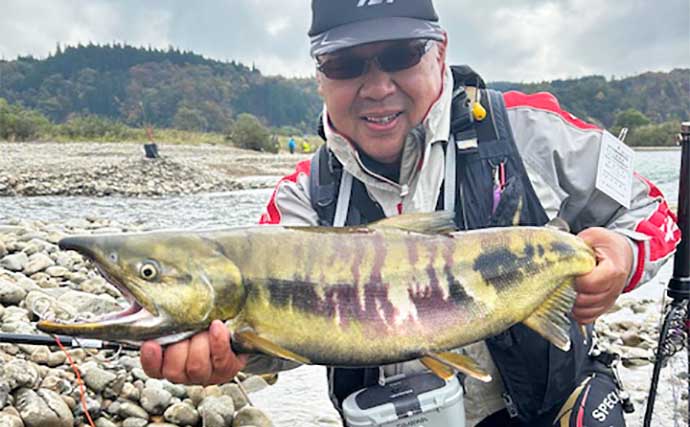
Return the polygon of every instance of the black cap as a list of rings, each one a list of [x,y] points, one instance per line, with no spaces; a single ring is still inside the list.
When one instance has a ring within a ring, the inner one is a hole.
[[[445,33],[438,23],[438,17],[431,0],[312,0],[312,25],[308,34],[311,40],[311,55],[315,57],[320,55],[356,45],[380,41],[420,38],[426,38],[442,41]]]

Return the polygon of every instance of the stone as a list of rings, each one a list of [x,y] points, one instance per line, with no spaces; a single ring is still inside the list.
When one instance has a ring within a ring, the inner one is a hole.
[[[150,414],[157,415],[162,414],[169,405],[172,397],[171,393],[162,388],[158,388],[146,387],[141,393],[140,402],[141,406]]]
[[[25,265],[29,262],[29,258],[24,252],[19,252],[14,254],[8,255],[0,259],[0,267],[4,268],[11,271],[19,272],[24,270]]]
[[[138,418],[131,417],[133,418],[128,418],[123,421],[122,423],[122,427],[146,427],[148,424],[148,420],[144,419]]]
[[[248,403],[247,399],[237,384],[232,383],[228,383],[223,385],[220,387],[223,394],[230,396],[233,400],[236,411],[246,406]]]
[[[0,412],[0,427],[25,427],[23,422],[21,418],[14,415],[3,412]]]
[[[4,378],[11,390],[21,387],[26,387],[30,388],[35,386],[40,379],[38,370],[35,364],[29,362],[18,358],[14,358],[0,368],[1,373],[0,378]]]
[[[248,426],[263,427],[272,427],[273,425],[271,421],[266,414],[256,407],[247,406],[238,411],[235,415],[233,420],[232,427],[244,427]]]
[[[87,386],[91,389],[97,392],[101,392],[105,389],[108,384],[116,379],[116,374],[105,370],[95,366],[85,371],[84,376],[84,381]],[[85,369],[83,365],[81,369]]]
[[[125,401],[120,404],[117,409],[117,413],[123,418],[131,418],[129,417],[139,418],[147,420],[149,416],[145,409],[138,405],[131,402]]]
[[[100,417],[94,421],[95,426],[98,427],[117,427],[119,426],[107,418],[103,417]]]
[[[206,427],[223,427],[230,426],[233,419],[234,409],[234,402],[230,396],[223,395],[219,396],[210,396],[203,399],[198,408],[198,411],[201,417],[203,425]]]
[[[54,261],[47,255],[43,253],[35,253],[29,257],[28,262],[24,266],[23,271],[28,277],[36,273],[41,272],[47,268],[51,266],[55,265]]]
[[[72,427],[74,419],[72,413],[64,402],[57,393],[44,389],[39,389],[37,392],[27,388],[20,388],[15,395],[16,400],[15,405],[19,411],[26,427]]]
[[[23,301],[27,294],[26,290],[12,282],[0,278],[0,303],[4,305],[18,305],[22,301]]]
[[[165,420],[178,425],[196,425],[199,419],[199,414],[195,407],[187,403],[181,402],[172,405],[164,411],[164,416]]]
[[[140,398],[140,393],[139,389],[129,382],[124,382],[121,392],[121,397],[131,401],[137,402]]]

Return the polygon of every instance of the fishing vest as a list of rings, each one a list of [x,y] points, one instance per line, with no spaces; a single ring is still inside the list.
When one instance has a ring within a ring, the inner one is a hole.
[[[482,79],[468,67],[452,67],[454,83],[451,117],[451,138],[445,149],[446,174],[437,204],[437,210],[454,209],[457,228],[463,230],[519,225],[528,226],[542,226],[548,222],[548,218],[532,186],[514,141],[502,94],[486,88]],[[576,386],[576,381],[585,367],[588,349],[576,323],[572,322],[570,333],[572,347],[569,352],[563,352],[521,323],[498,335],[487,339],[486,344],[504,383],[505,391],[503,397],[509,414],[527,422],[563,403]],[[342,166],[324,143],[311,161],[310,182],[311,204],[323,226],[351,226],[369,223],[386,217],[380,205],[370,198],[363,183],[348,173],[344,174]],[[379,378],[379,368],[328,368],[331,399],[339,411],[345,397],[359,389],[376,384]],[[474,121],[465,86],[472,86],[481,91],[480,102],[488,113],[483,121]],[[495,188],[497,173],[503,173],[505,184],[497,202]],[[478,142],[465,149],[463,142],[474,139]],[[344,175],[351,183],[343,185]],[[318,131],[325,140],[323,128]],[[519,223],[512,223],[518,217]]]

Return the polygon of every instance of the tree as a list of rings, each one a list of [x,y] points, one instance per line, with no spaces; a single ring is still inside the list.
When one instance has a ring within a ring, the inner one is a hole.
[[[615,126],[619,128],[627,128],[631,129],[647,125],[651,123],[650,119],[646,117],[643,113],[633,108],[630,108],[626,110],[619,112],[616,116],[615,122]]]
[[[173,127],[178,129],[190,131],[198,131],[203,132],[208,130],[208,122],[200,111],[183,105],[177,110],[172,123]]]
[[[275,142],[271,140],[270,133],[268,129],[254,116],[247,113],[243,113],[238,116],[236,121],[231,130],[229,137],[237,147],[259,151],[264,151],[273,153],[277,153],[279,148]]]

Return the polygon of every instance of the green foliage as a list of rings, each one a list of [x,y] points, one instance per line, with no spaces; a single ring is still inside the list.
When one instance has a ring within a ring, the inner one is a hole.
[[[173,119],[173,127],[181,130],[196,131],[200,131],[202,132],[208,130],[208,123],[201,111],[186,106],[182,106],[177,111]]]
[[[680,133],[680,122],[671,121],[659,124],[650,124],[638,127],[631,128],[625,140],[626,144],[630,146],[677,146],[676,136]]]
[[[49,120],[41,114],[32,110],[24,109],[17,105],[11,105],[4,99],[0,98],[0,139],[13,141],[17,140],[19,141],[36,140],[50,125]]]
[[[238,116],[231,130],[229,137],[237,147],[259,151],[277,153],[279,149],[277,139],[272,138],[268,129],[254,116],[247,113],[243,113]]]
[[[634,108],[630,108],[626,110],[619,112],[616,116],[614,127],[615,126],[618,128],[627,128],[631,129],[650,124],[651,122],[644,114]]]
[[[125,141],[130,140],[143,139],[142,132],[131,128],[122,123],[106,118],[93,115],[71,115],[66,122],[56,127],[56,134],[70,140],[84,140]]]

